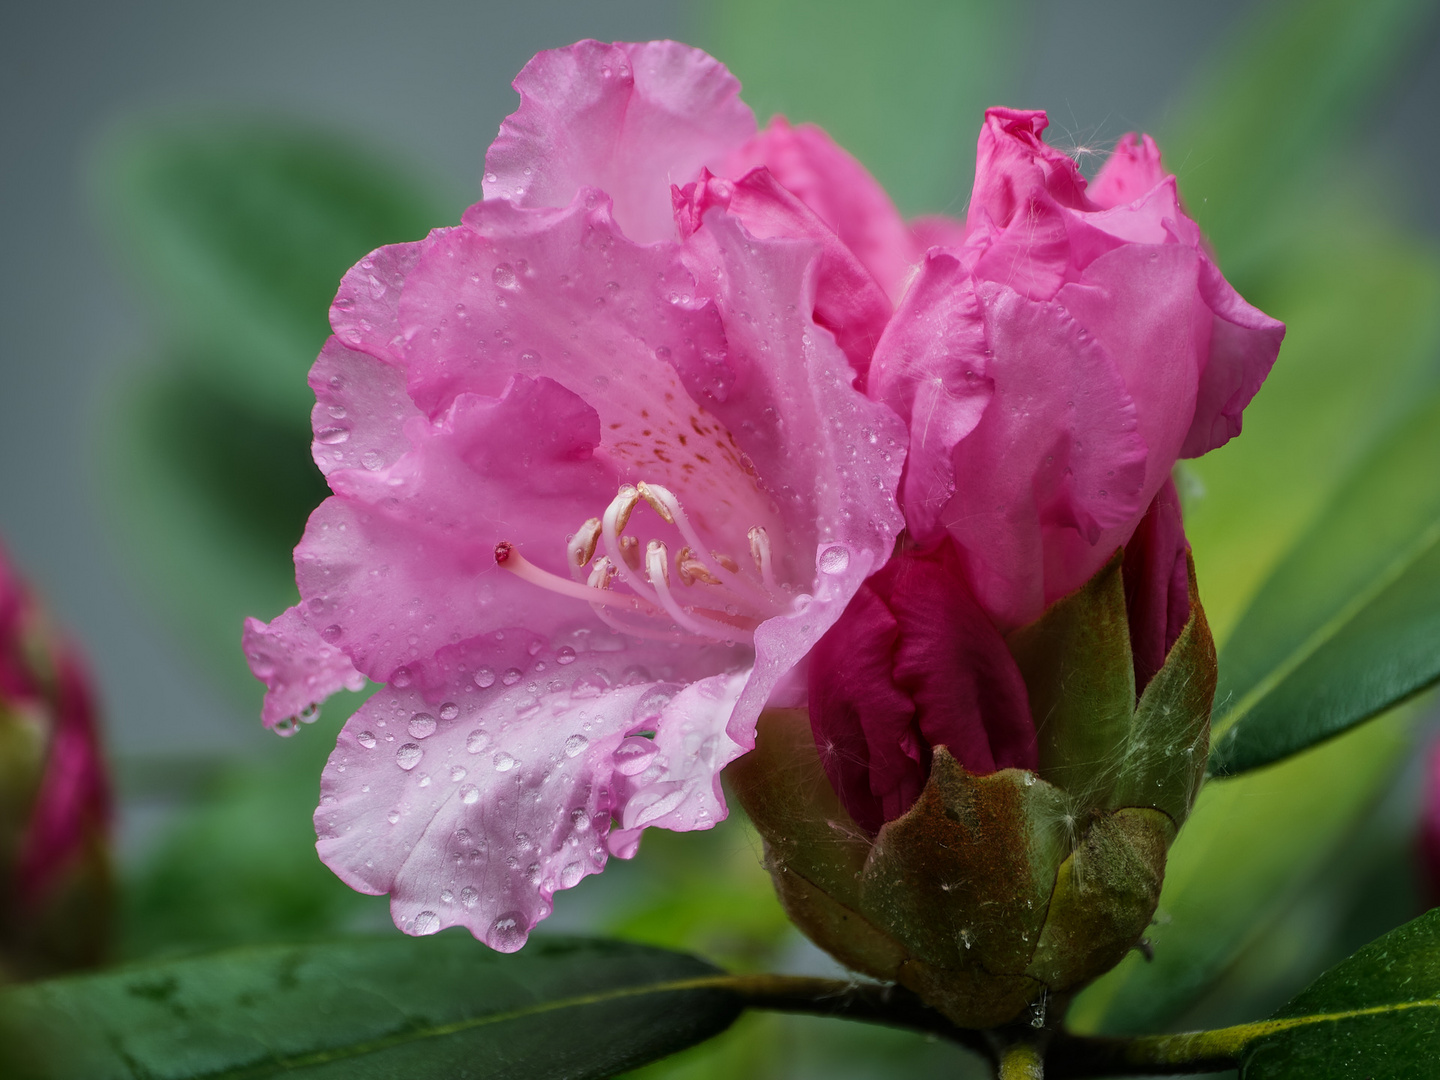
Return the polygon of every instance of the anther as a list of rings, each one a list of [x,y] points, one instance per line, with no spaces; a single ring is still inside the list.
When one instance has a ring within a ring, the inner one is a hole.
[[[641,480],[637,486],[638,493],[667,524],[675,524],[674,508],[678,508],[678,503],[673,494],[667,489],[658,485],[651,485]]]
[[[753,526],[748,532],[751,554],[757,568],[760,572],[765,587],[773,592],[778,588],[773,572],[771,547],[766,530],[760,526]]]
[[[616,513],[615,526],[617,533],[623,532],[627,525],[630,516],[638,503],[640,495],[636,487],[626,484],[620,487],[617,494],[610,507]]]
[[[716,585],[721,584],[721,580],[713,575],[704,564],[696,555],[692,549],[687,546],[681,548],[676,557],[676,568],[682,583],[688,586],[693,584],[697,580],[707,584]]]
[[[602,589],[608,589],[616,572],[614,566],[608,557],[602,555],[595,563],[589,576],[587,583],[591,588]]]
[[[599,518],[588,519],[570,540],[568,546],[568,555],[572,565],[582,568],[588,564],[593,557],[601,535],[602,524]]]
[[[639,572],[642,563],[639,542],[636,537],[628,535],[619,536],[619,543],[620,555],[631,570]]]
[[[726,555],[713,551],[710,553],[717,563],[726,570],[733,574],[739,573],[739,567],[735,560]]]

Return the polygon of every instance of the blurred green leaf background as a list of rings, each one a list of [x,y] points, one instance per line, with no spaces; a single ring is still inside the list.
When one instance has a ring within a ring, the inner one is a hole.
[[[453,221],[479,188],[455,192],[393,148],[343,136],[319,119],[209,113],[134,117],[102,134],[91,173],[92,200],[119,269],[148,312],[147,344],[110,377],[91,446],[105,513],[139,593],[219,692],[252,716],[260,698],[237,647],[241,617],[275,615],[295,596],[289,552],[325,487],[309,458],[308,367],[326,335],[325,311],[342,272],[369,250]],[[1365,483],[1365,460],[1414,417],[1440,407],[1440,249],[1401,219],[1386,196],[1385,160],[1357,152],[1367,119],[1397,92],[1435,36],[1436,4],[1417,0],[1289,0],[1248,5],[1153,131],[1229,277],[1250,301],[1290,324],[1273,377],[1246,414],[1244,436],[1180,472],[1202,595],[1222,650],[1267,578],[1287,563],[1341,487]],[[1433,705],[1424,697],[1299,757],[1208,785],[1174,849],[1148,962],[1136,952],[1077,1001],[1072,1019],[1083,1030],[1123,1032],[1242,1021],[1269,1011],[1333,961],[1422,909],[1412,858],[1417,755]],[[1053,8],[966,0],[917,0],[881,5],[840,0],[714,0],[689,7],[689,38],[729,63],[758,114],[822,123],[877,174],[906,213],[963,213],[980,111],[996,102],[1052,107],[1055,142],[1065,145],[1064,102],[1012,102],[1035,20]],[[122,793],[160,811],[126,867],[118,957],[147,957],[389,925],[385,899],[354,895],[316,861],[310,819],[329,738],[360,697],[341,694],[314,727],[235,756],[133,756],[119,763]],[[759,840],[735,818],[707,835],[648,835],[639,856],[558,897],[553,930],[596,932],[690,950],[734,969],[829,970],[784,919],[759,863]],[[718,1041],[642,1070],[646,1078],[964,1076],[973,1065],[960,1051],[913,1035],[796,1017],[749,1016]],[[1440,461],[1405,475],[1432,500],[1440,495]],[[1072,146],[1091,172],[1100,159]]]

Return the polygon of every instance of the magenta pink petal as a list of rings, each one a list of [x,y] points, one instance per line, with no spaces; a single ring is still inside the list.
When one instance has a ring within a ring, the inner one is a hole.
[[[988,108],[977,146],[976,175],[969,208],[971,226],[983,218],[1002,230],[1016,223],[1023,226],[1038,204],[1049,203],[1074,210],[1097,210],[1085,195],[1086,183],[1073,159],[1044,143],[1041,135],[1048,126],[1048,118],[1043,111]]]
[[[1091,201],[1100,208],[1106,209],[1135,202],[1166,178],[1160,159],[1160,153],[1153,139],[1148,135],[1138,136],[1132,132],[1122,136],[1086,192]]]
[[[739,82],[719,63],[703,52],[669,40],[624,45],[585,41],[566,48],[539,53],[513,81],[522,105],[504,121],[486,156],[485,196],[529,207],[567,207],[582,187],[602,188],[614,201],[616,219],[629,239],[645,244],[674,237],[669,188],[692,181],[704,165],[715,166],[756,131],[753,113],[738,99]]]
[[[675,192],[676,212],[682,235],[688,237],[700,227],[705,212],[713,206],[728,211],[740,220],[748,233],[760,239],[785,238],[812,240],[821,247],[815,274],[814,320],[832,333],[849,360],[863,386],[874,349],[892,313],[890,301],[871,275],[850,250],[801,200],[779,185],[765,168],[757,168],[733,182],[703,173],[701,180]]]
[[[256,618],[247,618],[244,625],[243,648],[252,673],[267,685],[261,720],[269,728],[314,711],[325,699],[342,689],[362,690],[366,681],[342,650],[325,639],[338,639],[339,635],[320,631],[307,624],[300,607],[291,607],[267,625]]]
[[[835,143],[820,127],[808,123],[792,127],[783,117],[776,116],[764,130],[731,155],[718,171],[732,179],[763,165],[784,188],[799,198],[841,241],[879,283],[893,304],[899,300],[911,271],[925,248],[917,245],[886,192],[859,162]]]

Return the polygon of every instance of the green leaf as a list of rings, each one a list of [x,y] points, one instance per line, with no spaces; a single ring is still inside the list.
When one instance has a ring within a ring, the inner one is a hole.
[[[743,95],[763,124],[772,113],[783,113],[793,122],[817,122],[871,170],[906,214],[963,208],[972,185],[975,140],[984,108],[997,102],[1017,71],[1012,43],[1021,40],[1028,3],[991,4],[980,0],[916,0],[898,5],[842,0],[723,0],[713,5],[698,42],[724,61],[743,82]]]
[[[1068,1020],[1076,1030],[1121,1034],[1150,1031],[1169,1023],[1226,971],[1251,940],[1290,907],[1340,846],[1353,822],[1372,805],[1412,746],[1410,734],[1417,710],[1407,707],[1292,759],[1236,778],[1205,783],[1190,817],[1171,848],[1155,923],[1146,933],[1153,950],[1153,961],[1134,952],[1077,998]]]
[[[1293,184],[1318,168],[1321,160],[1390,82],[1408,54],[1427,39],[1423,25],[1435,15],[1431,0],[1288,0],[1263,6],[1235,30],[1233,45],[1202,76],[1179,120],[1164,132],[1161,142],[1169,167],[1177,172],[1186,201],[1225,261],[1254,252],[1257,241],[1273,240],[1272,226],[1278,206],[1291,197]]]
[[[312,403],[304,375],[328,333],[327,313],[342,274],[369,251],[384,244],[421,239],[431,228],[452,221],[457,210],[382,158],[327,132],[288,122],[208,120],[128,129],[113,136],[96,172],[96,189],[123,258],[144,279],[170,332],[186,345],[197,346],[240,387],[303,423]]]
[[[1210,773],[1219,775],[1239,773],[1293,754],[1388,708],[1440,678],[1440,430],[1440,394],[1363,463],[1259,593],[1222,651]]]
[[[264,946],[24,986],[0,992],[0,1072],[14,1080],[101,1080],[294,1077],[379,1078],[385,1077],[600,1078],[646,1063],[724,1031],[740,1012],[740,998],[712,984],[718,969],[692,957],[642,946],[597,941],[537,939],[515,956],[495,954],[461,931],[426,939],[409,939],[397,934],[304,946]]]
[[[1378,939],[1326,973],[1264,1023],[1237,1028],[1246,1033],[1242,1062],[1242,1080],[1286,1080],[1324,1076],[1336,1080],[1384,1080],[1432,1075],[1436,1052],[1440,1050],[1440,910],[1434,910]]]

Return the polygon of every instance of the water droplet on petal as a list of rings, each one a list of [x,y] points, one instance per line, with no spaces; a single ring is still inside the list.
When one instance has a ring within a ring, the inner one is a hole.
[[[821,572],[832,575],[844,573],[848,566],[850,556],[847,548],[839,545],[834,545],[821,552],[818,561],[818,567]]]
[[[517,759],[509,753],[502,750],[495,753],[493,760],[495,769],[499,772],[507,772],[515,768],[518,763]]]
[[[400,813],[396,810],[391,810],[387,815],[387,819],[391,825],[397,824],[400,819]]]
[[[526,920],[524,914],[518,911],[509,911],[498,916],[491,924],[486,940],[490,947],[500,952],[511,953],[519,950],[525,943],[528,933],[525,927]]]
[[[426,910],[419,913],[414,920],[413,933],[418,936],[427,936],[439,932],[441,922],[440,918],[435,912]]]
[[[567,665],[573,662],[576,658],[576,652],[571,646],[563,646],[557,650],[556,657],[556,662],[561,665]]]
[[[453,702],[444,702],[439,709],[439,718],[447,722],[455,720],[459,714],[459,707]]]
[[[311,703],[299,712],[296,717],[299,722],[306,724],[312,724],[318,720],[320,713],[320,706],[316,703]]]
[[[285,718],[275,724],[272,729],[278,737],[287,738],[293,736],[299,729],[297,724],[293,718]]]
[[[469,733],[466,742],[466,750],[472,754],[477,754],[483,751],[489,745],[490,739],[489,735],[485,732],[480,730],[476,730]]]
[[[408,724],[408,731],[411,737],[418,739],[427,738],[437,730],[437,722],[434,716],[421,712],[413,715]]]
[[[564,751],[567,757],[573,758],[582,752],[588,745],[589,740],[584,735],[578,734],[574,734],[567,739],[564,745]]]
[[[468,909],[474,907],[478,899],[478,892],[474,887],[466,886],[461,890],[460,897],[462,905]]]
[[[357,735],[356,740],[361,746],[367,749],[373,749],[377,741],[375,735],[371,732],[367,730],[361,732]]]
[[[342,627],[337,624],[333,624],[324,628],[321,632],[322,639],[328,643],[333,643],[339,640],[343,633]]]
[[[622,741],[612,755],[616,765],[616,771],[627,776],[637,775],[647,768],[655,757],[657,749],[653,741],[642,736],[630,736]]]
[[[478,801],[480,794],[477,785],[467,784],[460,789],[460,793],[461,801],[467,805],[472,805]]]
[[[384,462],[383,456],[376,450],[371,449],[363,452],[360,458],[362,466],[366,469],[372,471],[377,471],[383,466]]]
[[[475,673],[473,677],[474,682],[479,688],[486,689],[493,685],[496,680],[495,672],[490,667],[481,667]]]
[[[335,445],[342,444],[347,441],[350,435],[349,429],[343,427],[336,426],[319,429],[315,435],[316,441],[326,445]]]
[[[518,669],[513,667],[506,670],[501,677],[501,682],[506,686],[511,686],[519,682],[522,677],[522,672]]]
[[[562,888],[573,888],[584,876],[584,866],[579,862],[573,862],[565,865],[560,874],[560,884]]]
[[[463,767],[458,765],[451,766],[450,775],[451,781],[457,783],[464,779],[467,774],[467,770]]]
[[[407,771],[412,770],[419,762],[423,754],[422,749],[415,743],[404,743],[397,749],[396,760],[400,768]]]
[[[413,675],[407,667],[400,667],[391,675],[391,685],[396,688],[403,689],[409,687],[413,681]]]
[[[492,279],[497,286],[503,289],[512,290],[518,287],[518,279],[512,267],[505,263],[500,263],[492,270]]]

